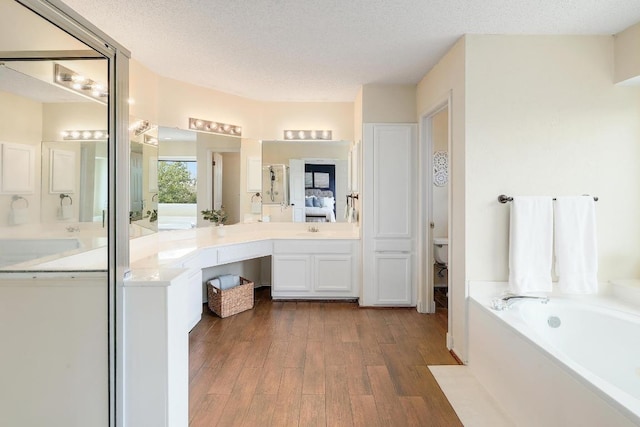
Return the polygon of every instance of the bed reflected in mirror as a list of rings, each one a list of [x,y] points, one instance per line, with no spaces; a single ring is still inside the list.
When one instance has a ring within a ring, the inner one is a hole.
[[[262,141],[263,197],[262,216],[264,221],[279,222],[346,222],[346,211],[347,205],[349,165],[348,159],[351,146],[350,141]],[[265,173],[265,170],[283,167],[288,171],[287,185],[278,187],[278,178],[273,179],[273,174]],[[276,186],[274,191],[288,191],[288,199],[273,197],[270,193],[272,185]]]

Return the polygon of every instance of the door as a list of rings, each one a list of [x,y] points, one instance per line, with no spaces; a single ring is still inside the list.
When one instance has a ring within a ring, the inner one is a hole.
[[[305,222],[306,219],[305,214],[305,200],[304,177],[304,162],[300,159],[290,159],[289,162],[290,184],[290,202],[292,209],[292,218],[293,222]]]
[[[417,281],[415,270],[416,188],[416,124],[366,124],[364,129],[363,200],[363,305],[412,306],[416,304]]]

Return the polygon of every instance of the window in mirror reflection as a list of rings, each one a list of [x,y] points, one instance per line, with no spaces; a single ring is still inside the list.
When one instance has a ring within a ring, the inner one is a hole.
[[[193,229],[197,223],[197,162],[193,160],[158,160],[158,184],[159,194],[158,217],[158,226],[159,230]]]

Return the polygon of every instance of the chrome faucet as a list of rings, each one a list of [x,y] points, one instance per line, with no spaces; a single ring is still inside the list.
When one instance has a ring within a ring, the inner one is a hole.
[[[506,294],[501,297],[493,299],[491,302],[491,308],[495,310],[500,311],[507,309],[517,300],[526,299],[531,299],[540,301],[543,305],[549,302],[549,297],[539,296],[518,295],[514,294]]]
[[[68,226],[67,225],[66,230],[71,233],[72,232],[78,232],[80,231],[80,227],[78,226]]]

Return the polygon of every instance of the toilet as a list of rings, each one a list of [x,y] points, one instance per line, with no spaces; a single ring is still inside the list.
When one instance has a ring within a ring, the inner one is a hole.
[[[437,264],[443,268],[441,269],[446,269],[448,264],[448,237],[437,237],[433,239],[434,254],[434,258]]]

